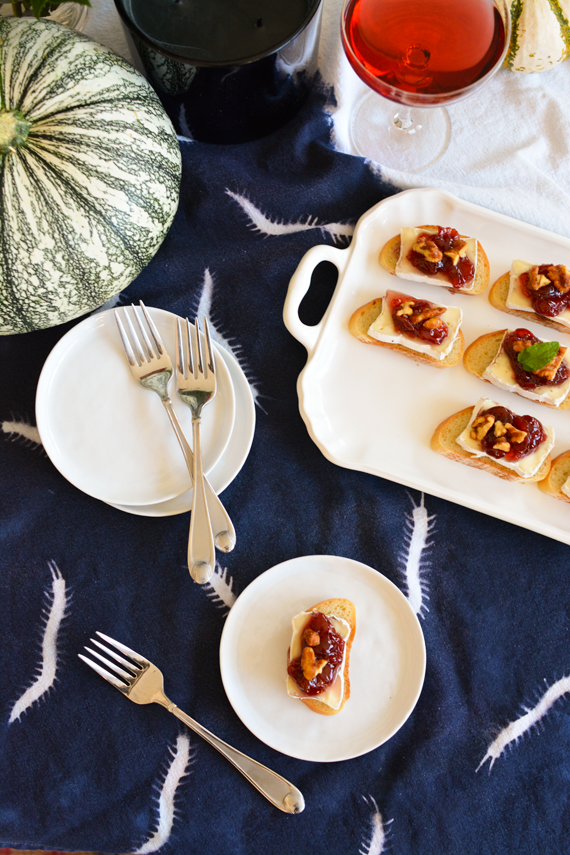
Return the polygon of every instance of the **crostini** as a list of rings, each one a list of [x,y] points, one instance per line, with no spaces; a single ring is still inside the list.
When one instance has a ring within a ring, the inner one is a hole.
[[[570,409],[570,355],[565,347],[554,341],[542,341],[528,330],[520,328],[513,331],[504,329],[482,335],[466,348],[463,360],[466,370],[480,378],[496,386],[542,404],[559,409]]]
[[[399,277],[413,281],[426,282],[448,288],[453,293],[462,293],[475,295],[485,290],[489,283],[490,268],[488,259],[482,246],[475,238],[461,235],[455,229],[438,226],[429,225],[425,226],[402,228],[400,234],[393,237],[383,246],[379,257],[380,265],[389,272]]]
[[[482,398],[476,404],[448,417],[436,428],[430,444],[434,451],[450,459],[488,472],[505,480],[527,483],[543,480],[548,474],[551,464],[550,453],[554,445],[554,430],[531,416],[518,416],[508,409],[489,399]]]
[[[337,598],[323,601],[294,617],[292,621],[292,638],[287,658],[287,692],[290,697],[299,699],[313,711],[323,715],[333,715],[340,712],[350,696],[349,660],[356,627],[356,612],[354,604],[346,599]]]
[[[552,460],[552,464],[548,475],[542,480],[538,484],[539,489],[544,493],[565,502],[570,503],[570,450],[560,454]]]
[[[497,310],[547,326],[560,332],[570,333],[570,271],[562,264],[554,265],[550,264],[536,265],[519,259],[513,261],[511,269],[496,280],[489,291],[489,301]]]
[[[349,330],[356,338],[365,343],[389,348],[421,362],[440,368],[450,367],[459,363],[464,351],[464,339],[461,329],[462,313],[460,309],[419,299],[396,291],[387,291],[384,297],[377,298],[358,308],[349,319]]]

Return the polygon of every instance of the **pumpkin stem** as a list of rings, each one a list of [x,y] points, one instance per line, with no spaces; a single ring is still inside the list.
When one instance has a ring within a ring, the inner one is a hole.
[[[18,110],[9,111],[4,108],[0,108],[0,154],[5,154],[15,151],[16,147],[25,143],[32,124],[27,121],[24,115]]]

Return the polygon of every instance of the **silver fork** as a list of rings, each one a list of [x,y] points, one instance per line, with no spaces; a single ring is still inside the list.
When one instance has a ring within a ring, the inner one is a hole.
[[[188,551],[188,566],[193,579],[200,584],[208,582],[214,571],[215,557],[211,526],[205,496],[202,466],[200,433],[202,408],[210,402],[216,392],[216,377],[214,355],[207,321],[204,317],[204,355],[203,353],[197,318],[193,327],[193,337],[188,319],[185,320],[185,334],[183,335],[181,321],[177,317],[177,354],[176,367],[177,389],[179,397],[191,410],[192,418],[194,458],[193,481],[194,485]]]
[[[158,330],[141,299],[140,306],[150,333],[150,338],[136,308],[132,305],[133,315],[138,328],[137,332],[125,307],[123,314],[130,338],[121,319],[120,311],[115,309],[115,317],[129,366],[134,376],[143,387],[157,392],[165,408],[182,450],[191,477],[193,480],[193,452],[187,441],[172,405],[168,390],[168,385],[173,373],[172,363]],[[221,501],[205,477],[204,482],[211,523],[215,534],[215,544],[221,551],[229,552],[234,548],[236,541],[235,529]]]
[[[294,814],[302,812],[305,806],[303,795],[296,787],[281,776],[221,740],[177,707],[164,693],[164,684],[162,672],[148,660],[121,643],[97,631],[96,634],[107,642],[107,646],[96,639],[90,639],[91,643],[104,652],[106,656],[86,646],[85,650],[106,666],[102,666],[82,654],[77,656],[132,701],[138,704],[158,703],[171,712],[222,754],[275,806],[286,813]]]

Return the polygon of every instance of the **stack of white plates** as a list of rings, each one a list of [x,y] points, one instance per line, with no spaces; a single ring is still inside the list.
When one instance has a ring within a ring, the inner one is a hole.
[[[39,380],[36,401],[36,422],[45,451],[62,475],[83,492],[129,513],[150,516],[164,516],[190,511],[192,502],[191,482],[180,447],[158,395],[141,387],[130,371],[119,335],[113,309],[87,317],[63,337],[48,356]],[[255,426],[255,408],[249,384],[235,357],[216,344],[217,395],[203,411],[202,424],[203,469],[214,489],[218,494],[236,477],[249,453]],[[176,314],[150,307],[150,312],[175,366]],[[191,411],[178,398],[174,376],[168,389],[173,406],[188,440],[192,444]]]

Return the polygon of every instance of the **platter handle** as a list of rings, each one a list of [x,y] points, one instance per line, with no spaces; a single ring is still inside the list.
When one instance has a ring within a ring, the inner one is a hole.
[[[350,249],[340,249],[327,245],[317,245],[308,250],[302,258],[290,281],[283,311],[283,317],[286,328],[299,342],[305,346],[309,354],[313,351],[324,323],[325,315],[316,326],[309,326],[301,322],[298,312],[302,300],[309,289],[313,272],[317,265],[324,261],[328,261],[335,265],[339,272],[339,281],[345,269],[350,255]]]

